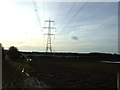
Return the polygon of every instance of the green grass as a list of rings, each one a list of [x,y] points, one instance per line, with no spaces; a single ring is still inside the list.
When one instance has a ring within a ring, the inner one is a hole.
[[[26,70],[27,71],[32,70],[32,67],[28,64],[30,63],[24,62],[18,62],[10,61],[9,64],[17,71],[21,72],[21,71],[24,67]]]
[[[65,65],[65,66],[73,68],[77,68],[83,70],[91,70],[100,71],[113,72],[117,72],[119,70],[118,65],[114,64],[107,63],[93,62],[72,62],[70,63]]]
[[[20,62],[6,61],[3,68],[3,80],[4,82],[8,82],[13,80],[17,78],[18,82],[19,80],[23,80],[25,78],[21,73],[22,68],[24,67],[27,72],[30,73],[31,77],[34,76],[40,79],[40,80],[44,80],[46,83],[51,85],[51,87],[87,87],[85,86],[89,84],[89,87],[115,87],[116,79],[116,73],[117,73],[119,69],[117,64],[113,64],[101,63],[98,61],[87,60],[81,59],[72,59],[66,58],[68,59],[62,58],[41,58],[41,56],[39,56],[33,55],[32,61],[30,64],[24,61]],[[53,77],[50,76],[52,73]],[[102,85],[104,86],[99,86]],[[94,74],[94,78],[93,76]],[[95,78],[96,77],[98,78]]]
[[[28,72],[34,69],[32,69],[32,68],[28,63],[24,62],[17,62],[10,60],[12,61],[4,61],[3,64],[2,70],[3,68],[2,72],[3,70],[2,76],[3,88],[4,86],[4,85],[9,83],[12,82],[16,85],[17,88],[17,84],[15,83],[19,83],[19,87],[24,83],[22,83],[23,81],[26,77],[21,73],[22,69],[22,68],[26,68],[24,69]]]
[[[37,58],[33,58],[33,63],[32,61],[31,66],[37,71],[33,72],[33,76],[35,76],[48,82],[49,85],[50,83],[52,87],[86,87],[86,86],[88,83],[90,87],[115,87],[116,83],[116,73],[117,73],[119,69],[117,64],[112,64],[102,63],[95,61],[90,60],[92,61],[85,60],[87,61],[81,60],[63,59],[44,59],[44,60]],[[55,77],[50,77],[51,74],[55,75],[53,76]],[[94,75],[95,77],[91,76]],[[95,78],[96,77],[98,78]]]
[[[74,68],[72,69],[87,70],[99,71],[110,72],[117,72],[119,69],[119,65],[117,64],[103,63],[95,61],[83,61],[77,60],[79,61],[75,60],[61,60],[63,59],[59,60],[60,59],[56,60],[58,59],[54,60],[48,60],[50,59],[46,60],[38,60],[40,59],[33,61],[32,64],[34,68],[38,69],[38,71],[44,71],[44,69],[48,70],[54,68],[52,69],[57,68],[61,69],[59,68],[69,69]]]

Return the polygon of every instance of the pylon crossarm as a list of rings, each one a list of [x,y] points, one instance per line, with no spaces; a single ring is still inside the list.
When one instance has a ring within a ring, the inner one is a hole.
[[[46,35],[55,35],[53,34],[43,34]]]

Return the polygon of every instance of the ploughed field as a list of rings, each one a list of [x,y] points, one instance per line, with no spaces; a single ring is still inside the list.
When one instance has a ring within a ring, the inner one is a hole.
[[[105,90],[103,89],[108,90],[112,89],[116,90],[117,84],[117,73],[120,72],[119,65],[120,64],[104,63],[100,62],[99,60],[100,58],[91,58],[87,57],[83,58],[71,57],[55,57],[47,56],[49,57],[43,56],[32,56],[32,62],[30,62],[30,66],[35,70],[29,71],[30,76],[36,77],[40,80],[44,81],[50,88],[78,88],[87,89],[92,88],[90,89]],[[109,58],[101,58],[102,59],[101,62]]]

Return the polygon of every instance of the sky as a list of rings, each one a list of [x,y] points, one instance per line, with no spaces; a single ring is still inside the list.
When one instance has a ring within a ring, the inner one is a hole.
[[[9,1],[7,0],[3,0],[0,4],[0,43],[2,43],[3,47],[7,49],[11,46],[16,46],[19,50],[28,51],[39,51],[43,52],[46,50],[47,36],[43,34],[47,33],[47,29],[43,29],[43,27],[48,27],[48,23],[46,22],[45,24],[45,20],[52,20],[56,23],[51,23],[51,26],[57,28],[51,30],[51,33],[55,34],[55,36],[52,36],[52,46],[53,52],[72,52],[87,53],[91,52],[112,53],[118,53],[118,3],[116,2],[63,2],[46,2],[43,0],[39,1],[37,0],[35,3],[35,0],[31,1],[25,0],[13,0]]]

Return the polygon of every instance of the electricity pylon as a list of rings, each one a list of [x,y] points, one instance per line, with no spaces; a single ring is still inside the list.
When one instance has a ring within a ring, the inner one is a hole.
[[[51,36],[53,35],[55,35],[51,33],[51,29],[57,29],[55,27],[51,27],[51,23],[53,22],[55,26],[55,22],[49,19],[50,20],[45,20],[45,22],[48,22],[48,27],[43,27],[43,29],[48,29],[48,33],[43,34],[48,36],[47,39],[46,52],[51,52],[52,54],[52,48],[51,41],[52,43]]]

